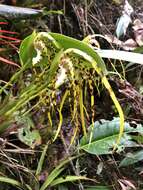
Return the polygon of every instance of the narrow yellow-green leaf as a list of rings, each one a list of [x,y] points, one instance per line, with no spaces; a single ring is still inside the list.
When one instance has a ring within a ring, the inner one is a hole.
[[[44,161],[46,153],[48,148],[48,144],[46,144],[42,152],[38,165],[36,172],[36,176],[40,174],[42,170],[42,168]]]
[[[84,176],[68,176],[64,177],[61,177],[54,180],[51,184],[51,186],[53,186],[63,183],[69,182],[73,182],[79,180],[88,180],[96,182],[95,181],[95,180],[88,178]]]
[[[6,183],[11,185],[19,187],[21,189],[23,189],[21,183],[19,181],[6,177],[0,177],[0,182]]]
[[[124,114],[122,109],[113,91],[106,77],[107,76],[103,76],[102,81],[104,85],[107,89],[113,102],[114,102],[114,104],[119,114],[120,120],[120,128],[119,135],[117,141],[117,143],[114,147],[114,151],[116,147],[120,142],[120,140],[123,134],[124,130]]]
[[[81,122],[84,136],[87,136],[85,124],[84,115],[83,102],[83,94],[82,89],[79,88],[79,94],[80,92],[79,96],[79,100],[80,110]]]
[[[58,128],[57,128],[55,136],[53,140],[54,142],[56,140],[61,129],[62,124],[63,122],[62,109],[67,96],[69,93],[69,92],[67,89],[63,97],[60,105],[60,109],[58,109],[59,115],[59,121]]]
[[[41,187],[40,190],[45,190],[53,181],[61,172],[65,169],[64,166],[65,165],[72,160],[78,157],[79,156],[74,156],[76,157],[71,157],[61,162],[48,176],[44,183]]]

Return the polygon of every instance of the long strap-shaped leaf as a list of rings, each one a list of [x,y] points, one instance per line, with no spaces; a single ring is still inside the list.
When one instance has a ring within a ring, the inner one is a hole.
[[[12,6],[0,4],[0,16],[10,20],[14,19],[18,20],[23,19],[31,19],[37,17],[44,16],[42,15],[57,14],[61,14],[59,15],[63,14],[63,12],[59,10],[60,11],[54,10],[50,10],[48,11],[44,9],[42,10],[35,9],[22,7]],[[0,24],[5,24],[5,22],[0,22]]]
[[[44,190],[47,189],[47,188],[59,175],[65,168],[64,167],[67,163],[78,157],[79,156],[74,156],[76,157],[71,157],[67,159],[62,161],[48,176],[42,186],[41,186],[40,190]]]
[[[96,51],[101,57],[106,58],[112,59],[116,59],[124,61],[132,62],[134,63],[143,64],[143,54],[131,52],[124,51],[118,50],[104,50],[100,49],[102,50],[96,50]]]
[[[87,180],[85,181],[89,180],[87,181],[92,181],[96,182],[96,180],[91,179],[84,176],[67,176],[64,178],[65,177],[60,177],[54,180],[51,184],[51,186],[53,186],[61,184],[68,182],[72,182],[82,180]]]
[[[33,9],[29,8],[17,7],[16,6],[2,5],[1,3],[0,8],[0,16],[8,19],[24,19],[36,17],[41,16],[43,14],[42,10]]]
[[[12,185],[16,187],[20,187],[18,188],[23,189],[22,186],[22,185],[19,181],[6,177],[0,176],[0,182],[5,183]]]

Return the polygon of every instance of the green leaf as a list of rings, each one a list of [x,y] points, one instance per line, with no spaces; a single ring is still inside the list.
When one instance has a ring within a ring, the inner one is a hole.
[[[63,167],[61,168],[60,168],[57,170],[53,170],[51,174],[50,173],[50,177],[49,175],[48,177],[40,189],[40,190],[44,190],[49,186],[50,186],[53,181],[65,168]]]
[[[91,180],[91,179],[84,176],[67,176],[65,177],[61,177],[54,180],[51,184],[51,186],[53,186],[63,183],[69,182],[73,182],[79,180]]]
[[[91,187],[85,188],[85,190],[112,190],[110,189],[106,186],[93,186]]]
[[[34,49],[33,43],[36,36],[37,35],[35,31],[34,32],[23,40],[20,46],[19,53],[20,58],[21,62],[21,64],[22,66],[28,63],[29,63],[28,66],[31,66],[32,64],[32,60],[35,55],[36,55],[36,51]]]
[[[27,184],[24,185],[27,187],[27,190],[32,190],[32,188]]]
[[[140,150],[142,151],[138,151],[133,153],[128,153],[126,156],[121,162],[119,166],[120,167],[122,167],[134,164],[142,160],[143,160],[143,150]]]
[[[38,145],[41,144],[41,137],[39,133],[39,131],[34,128],[34,125],[32,121],[29,117],[25,117],[23,118],[19,121],[18,122],[23,125],[25,125],[22,128],[18,129],[18,136],[19,140],[32,148],[33,148]]]
[[[78,157],[76,155],[75,157],[71,157],[61,162],[48,176],[44,183],[41,187],[40,190],[45,190],[50,184],[51,186],[51,184],[54,180],[65,168],[64,167],[67,163],[76,158]]]
[[[118,137],[120,123],[119,125],[119,118],[115,118],[111,121],[105,120],[101,120],[101,122],[96,121],[94,124],[94,127],[92,126],[89,127],[89,130],[87,138],[85,137],[82,138],[80,142],[80,149],[82,149],[89,153],[97,155],[107,154],[111,154],[112,153],[112,149],[116,142],[117,137]],[[141,133],[143,132],[143,128],[141,125],[137,125],[137,127],[136,128],[132,128],[129,124],[130,123],[125,122],[125,127],[123,136],[121,138],[120,144],[118,145],[117,150],[119,153],[123,148],[128,147],[136,146],[136,143],[132,142],[132,139],[131,136],[127,133],[132,132],[137,132]],[[92,139],[89,138],[93,137],[92,138]]]
[[[143,46],[140,46],[136,48],[133,52],[137,53],[141,53],[142,55],[143,51]]]
[[[129,62],[141,64],[141,65],[143,64],[142,59],[143,61],[143,54],[139,53],[130,52],[118,50],[106,50],[102,49],[100,50],[94,50],[103,58],[116,59]]]
[[[23,189],[21,183],[16,180],[6,177],[0,177],[0,182],[6,183],[12,185],[16,187],[16,186],[20,188],[21,189]]]
[[[59,10],[47,10],[45,9],[47,8],[43,9],[43,15],[45,16],[46,15],[55,14],[58,15],[56,14],[60,15],[64,15],[63,11]]]
[[[58,190],[68,190],[68,187],[62,184],[58,185]]]
[[[88,44],[78,40],[61,34],[49,32],[50,35],[60,44],[63,49],[64,47],[64,50],[71,48],[77,49],[85,53],[86,53],[93,58],[96,62],[98,68],[105,74],[107,74],[107,70],[104,62],[100,57]]]
[[[38,164],[36,172],[36,176],[37,176],[41,173],[42,169],[42,168],[46,154],[48,148],[48,144],[46,145],[45,146],[43,150]]]
[[[41,137],[38,130],[35,130],[37,129],[31,131],[31,129],[27,127],[23,127],[25,128],[22,128],[18,130],[18,136],[19,140],[32,148],[33,148],[38,145],[41,144]]]
[[[134,140],[139,144],[143,144],[143,134],[139,135],[131,135],[132,139]]]

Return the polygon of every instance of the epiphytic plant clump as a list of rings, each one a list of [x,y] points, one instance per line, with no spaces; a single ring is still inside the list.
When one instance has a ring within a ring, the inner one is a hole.
[[[58,137],[63,121],[63,117],[62,110],[65,102],[70,105],[71,118],[71,122],[74,122],[75,126],[75,133],[81,125],[85,137],[87,134],[87,129],[86,120],[89,114],[84,103],[84,99],[87,95],[86,89],[89,88],[91,92],[90,95],[90,105],[93,118],[91,119],[94,124],[94,98],[93,89],[97,87],[96,81],[97,75],[101,79],[102,83],[107,89],[119,113],[120,117],[120,131],[118,139],[118,144],[122,135],[124,126],[124,116],[120,105],[108,81],[106,76],[107,72],[105,65],[103,61],[97,53],[86,43],[60,34],[52,33],[47,33],[43,32],[39,33],[34,33],[26,38],[22,43],[20,49],[20,56],[22,67],[19,72],[23,71],[24,73],[27,68],[33,69],[34,73],[32,76],[32,81],[27,85],[19,93],[18,99],[14,100],[10,103],[14,105],[14,106],[9,105],[11,109],[2,109],[0,113],[1,114],[6,117],[8,117],[19,110],[23,110],[31,101],[37,97],[39,101],[30,110],[27,109],[23,112],[29,113],[41,104],[45,105],[50,125],[52,127],[52,117],[56,114],[52,111],[55,110],[58,114],[58,120],[59,120],[55,135],[54,140]],[[65,91],[60,94],[60,86],[64,86],[66,84],[68,87]],[[60,96],[60,103],[57,103],[57,95]],[[15,77],[13,77],[10,82],[11,83],[15,82]],[[18,74],[16,72],[16,77]]]

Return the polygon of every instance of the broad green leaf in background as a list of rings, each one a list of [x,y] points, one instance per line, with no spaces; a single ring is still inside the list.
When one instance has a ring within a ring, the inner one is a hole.
[[[119,166],[120,167],[122,167],[134,164],[142,160],[143,160],[143,150],[139,150],[141,151],[138,151],[131,153],[126,154],[126,156],[121,162]]]
[[[35,129],[31,131],[31,129],[27,127],[22,127],[24,128],[20,128],[18,131],[18,136],[19,140],[32,148],[41,144],[41,137],[38,130]]]
[[[119,118],[115,118],[111,121],[105,120],[101,120],[101,122],[96,121],[94,124],[93,130],[91,125],[89,128],[89,130],[87,138],[85,137],[82,138],[80,142],[80,149],[82,149],[89,153],[97,155],[107,154],[111,154],[112,153],[112,149],[116,142],[117,137],[119,132]],[[117,151],[119,152],[122,151],[125,147],[129,147],[136,146],[136,143],[132,141],[132,139],[130,135],[127,133],[132,132],[137,132],[141,133],[143,132],[143,128],[141,125],[137,125],[137,127],[135,128],[131,127],[129,123],[125,122],[125,127],[123,137],[122,135],[120,143],[117,147]],[[89,143],[91,132],[92,134],[92,138],[90,143]]]
[[[24,126],[18,129],[18,136],[19,140],[32,148],[34,148],[34,147],[39,145],[40,143],[41,145],[41,137],[39,131],[37,129],[36,130],[32,121],[29,117],[23,117],[23,118],[19,120],[21,121],[17,121],[22,125]]]
[[[139,134],[137,135],[131,135],[132,139],[134,140],[139,144],[143,144],[143,134]]]

